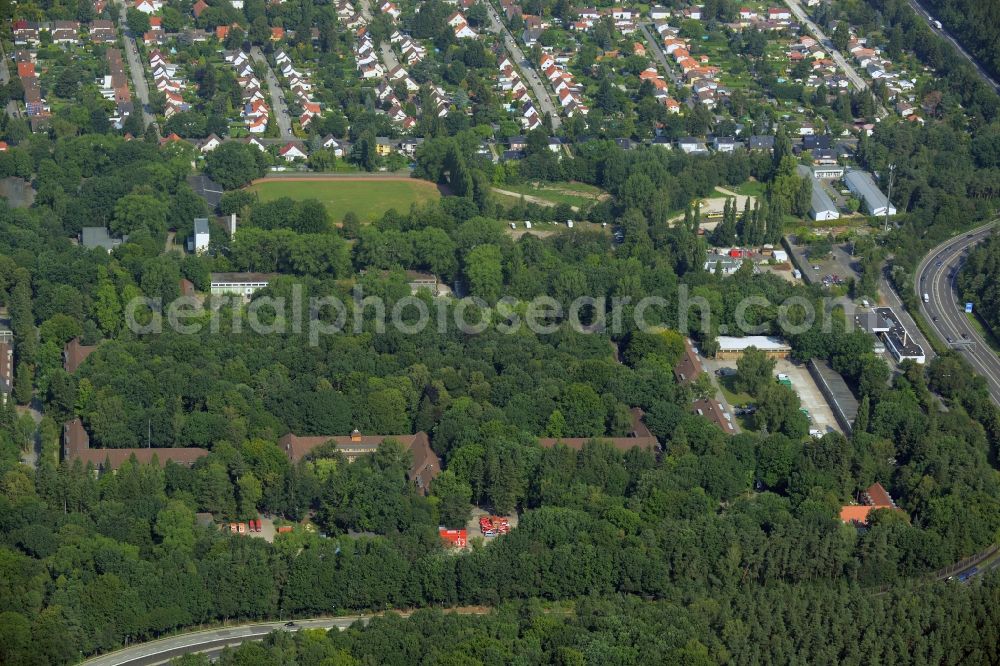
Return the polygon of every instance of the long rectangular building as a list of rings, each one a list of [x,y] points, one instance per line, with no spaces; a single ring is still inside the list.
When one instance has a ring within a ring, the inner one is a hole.
[[[289,433],[280,438],[279,446],[292,462],[297,462],[310,454],[313,450],[326,444],[330,444],[347,458],[348,462],[355,462],[359,457],[374,454],[385,440],[395,440],[412,453],[413,462],[409,472],[409,477],[425,495],[429,490],[431,482],[441,471],[440,460],[430,446],[428,435],[424,432],[400,435],[363,435],[356,429],[349,435],[300,436]]]
[[[868,172],[860,170],[850,170],[844,177],[844,182],[853,195],[859,199],[867,212],[872,216],[895,215],[897,210],[889,201],[887,196],[879,189],[872,176]]]
[[[799,176],[810,180],[811,190],[810,217],[817,221],[826,221],[839,219],[840,215],[839,211],[832,200],[823,188],[822,184],[818,179],[814,177],[814,173],[808,166],[802,165],[797,165],[797,171]]]

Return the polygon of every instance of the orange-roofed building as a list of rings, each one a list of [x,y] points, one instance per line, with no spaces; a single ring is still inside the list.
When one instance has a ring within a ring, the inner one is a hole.
[[[229,26],[221,25],[216,27],[216,38],[220,40],[224,40],[227,36],[229,31]]]
[[[278,41],[284,38],[285,32],[283,27],[271,27],[271,41]]]
[[[644,56],[646,55],[646,50],[643,44],[639,42],[635,42],[633,48],[633,52],[635,55]]]
[[[865,525],[867,524],[869,513],[876,507],[868,506],[851,505],[842,507],[840,514],[840,518],[843,522],[848,524]]]
[[[30,62],[17,62],[17,69],[19,78],[32,77],[36,75],[34,63]]]

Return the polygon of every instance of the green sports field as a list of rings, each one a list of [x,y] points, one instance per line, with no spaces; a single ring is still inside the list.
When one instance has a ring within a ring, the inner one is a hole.
[[[373,221],[392,208],[402,213],[409,211],[411,204],[439,199],[440,195],[436,185],[422,180],[403,178],[378,178],[350,177],[333,179],[290,178],[261,180],[252,184],[249,189],[257,192],[261,201],[270,201],[286,197],[296,200],[315,199],[323,203],[329,213],[332,222],[339,223],[346,213],[353,211],[362,221]]]

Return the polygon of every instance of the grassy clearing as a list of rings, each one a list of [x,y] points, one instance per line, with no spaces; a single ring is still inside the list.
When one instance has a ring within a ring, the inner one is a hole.
[[[437,199],[441,196],[435,185],[425,181],[413,179],[346,179],[310,180],[276,179],[252,184],[249,189],[257,192],[261,201],[270,201],[286,197],[296,200],[311,199],[319,200],[326,208],[333,222],[340,222],[346,213],[353,211],[362,221],[373,221],[392,208],[402,213],[408,212],[413,203],[423,203]]]
[[[718,384],[727,402],[734,407],[753,402],[753,399],[748,393],[736,391],[735,386],[736,377],[732,375],[727,376],[718,377]]]
[[[509,204],[516,203],[520,195],[538,198],[554,205],[563,204],[583,208],[590,206],[598,200],[603,193],[599,188],[582,183],[570,182],[561,182],[557,183],[528,183],[517,185],[504,185],[494,188],[494,193],[505,203]],[[509,192],[515,195],[503,194]]]

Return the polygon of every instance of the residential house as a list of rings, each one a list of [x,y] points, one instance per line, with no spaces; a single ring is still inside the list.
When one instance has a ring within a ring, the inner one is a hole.
[[[291,162],[297,160],[303,160],[307,158],[307,154],[303,146],[296,142],[289,142],[279,150],[279,157],[283,158],[286,162]]]

